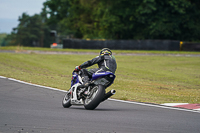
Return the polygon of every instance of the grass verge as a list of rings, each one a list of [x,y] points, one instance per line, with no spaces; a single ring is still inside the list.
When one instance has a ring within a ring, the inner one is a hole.
[[[114,89],[118,92],[112,97],[117,99],[128,100],[141,102],[158,103],[184,102],[191,103],[200,103],[200,57],[166,56],[133,56],[115,55],[118,65],[116,73],[116,78],[115,82],[108,90]],[[57,55],[35,54],[34,53],[28,54],[6,53],[0,53],[0,75],[2,76],[14,78],[28,82],[57,88],[59,89],[68,90],[70,86],[71,74],[75,66],[79,65],[85,61],[95,57],[95,55]]]

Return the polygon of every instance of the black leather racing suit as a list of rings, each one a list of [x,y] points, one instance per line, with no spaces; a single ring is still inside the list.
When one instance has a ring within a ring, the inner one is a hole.
[[[113,73],[115,73],[115,72],[117,68],[117,64],[114,56],[113,55],[103,54],[105,55],[96,56],[98,57],[91,59],[93,60],[89,60],[85,62],[78,67],[80,67],[82,72],[81,76],[83,77],[83,82],[87,82],[92,76],[93,73],[96,73],[104,71],[109,71]],[[97,63],[99,68],[89,69],[83,69],[89,67],[93,65]]]

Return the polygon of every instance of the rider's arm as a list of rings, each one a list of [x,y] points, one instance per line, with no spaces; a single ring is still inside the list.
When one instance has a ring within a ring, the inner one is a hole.
[[[102,56],[96,56],[98,57],[91,59],[93,60],[89,60],[85,62],[79,66],[80,69],[89,67],[95,64],[96,64],[104,59],[104,57]]]

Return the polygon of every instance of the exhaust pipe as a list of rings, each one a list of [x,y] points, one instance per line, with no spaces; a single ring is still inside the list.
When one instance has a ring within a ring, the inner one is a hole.
[[[102,98],[102,102],[106,100],[110,97],[115,94],[116,91],[112,89],[112,90],[105,94],[103,100]]]

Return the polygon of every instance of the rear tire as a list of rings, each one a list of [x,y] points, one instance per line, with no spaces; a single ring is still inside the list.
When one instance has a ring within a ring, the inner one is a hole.
[[[101,102],[105,94],[105,87],[101,85],[98,85],[94,87],[93,88],[90,92],[90,95],[86,97],[86,99],[84,101],[84,105],[85,109],[90,110],[94,110]]]
[[[64,97],[62,103],[63,107],[65,108],[69,108],[71,105],[71,94],[68,92]]]

